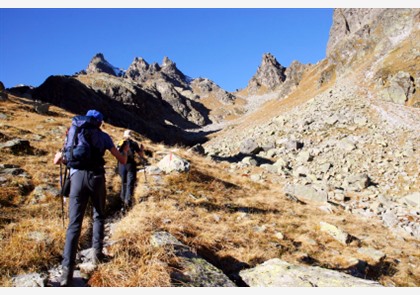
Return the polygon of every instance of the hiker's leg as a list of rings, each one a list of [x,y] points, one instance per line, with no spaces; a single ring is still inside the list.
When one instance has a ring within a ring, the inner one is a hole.
[[[136,176],[137,170],[136,172],[136,167],[133,166],[128,168],[127,171],[127,184],[126,201],[128,206],[131,206],[133,201],[132,198],[133,198],[135,185],[136,180]]]
[[[103,174],[99,175],[95,175],[92,173],[90,173],[89,178],[89,186],[91,190],[92,197],[93,211],[93,225],[92,246],[98,253],[102,253],[104,234],[105,213],[106,197],[106,192],[105,177]]]
[[[127,184],[127,171],[125,165],[119,164],[119,174],[121,178],[121,189],[120,198],[124,206],[125,202],[126,194],[127,188],[126,190]]]
[[[70,269],[74,268],[76,254],[83,221],[84,215],[88,201],[88,192],[86,188],[86,171],[76,171],[71,177],[71,186],[69,200],[69,221],[68,228],[66,234],[66,240],[64,249],[63,256],[62,266]]]

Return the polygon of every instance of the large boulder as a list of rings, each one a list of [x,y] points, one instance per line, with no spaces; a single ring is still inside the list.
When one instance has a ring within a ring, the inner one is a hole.
[[[190,168],[190,163],[184,159],[179,156],[172,153],[170,153],[164,157],[158,164],[159,169],[164,172],[166,173],[177,172],[188,172]]]
[[[276,258],[267,261],[262,264],[255,267],[255,268],[243,270],[239,273],[244,282],[251,287],[382,287],[382,285],[377,282],[359,278],[337,271],[317,267],[294,265]]]

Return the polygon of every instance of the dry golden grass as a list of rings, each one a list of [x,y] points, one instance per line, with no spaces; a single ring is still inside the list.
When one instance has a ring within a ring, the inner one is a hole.
[[[159,159],[159,152],[171,150],[190,161],[191,169],[189,173],[156,176],[148,175],[146,184],[143,172],[139,172],[138,183],[135,193],[136,204],[130,212],[120,220],[116,220],[111,238],[113,244],[107,248],[112,258],[109,262],[101,264],[89,281],[90,286],[131,287],[171,286],[171,272],[178,267],[177,260],[171,252],[155,248],[150,244],[150,236],[157,231],[167,231],[227,274],[234,274],[244,268],[254,266],[272,258],[280,258],[291,263],[317,265],[328,268],[344,270],[352,265],[352,259],[361,257],[357,250],[361,247],[371,247],[380,250],[386,254],[385,262],[375,278],[385,284],[399,286],[420,286],[418,240],[398,237],[374,219],[361,219],[336,207],[333,214],[326,213],[313,204],[300,204],[286,198],[281,187],[268,179],[265,185],[249,181],[249,173],[240,170],[230,174],[228,163],[216,163],[211,160],[188,152],[181,147],[169,147],[153,143],[135,134],[153,155],[148,161],[154,165]],[[59,198],[52,196],[40,201],[34,201],[31,192],[21,191],[19,176],[12,176],[12,180],[1,187],[0,202],[0,286],[10,286],[12,277],[23,273],[44,271],[60,263],[65,234],[61,218],[61,203]],[[59,167],[52,164],[54,154],[61,146],[64,133],[73,115],[54,107],[50,107],[51,115],[40,115],[32,111],[30,101],[13,97],[8,101],[0,103],[0,113],[7,114],[10,118],[1,121],[1,142],[16,138],[28,138],[35,151],[35,155],[13,155],[4,149],[0,150],[0,163],[18,165],[31,176],[32,187],[47,183],[59,187]],[[120,182],[114,171],[115,159],[107,152],[107,169],[108,197],[110,206],[118,198]],[[358,238],[347,245],[343,245],[318,229],[321,221],[330,223]],[[117,141],[123,130],[105,123],[104,129]],[[89,217],[84,224],[81,242],[82,247],[88,245]],[[43,139],[38,141],[33,139],[39,136]]]
[[[148,245],[148,240],[154,231],[168,231],[203,257],[229,274],[237,272],[242,268],[254,266],[271,258],[278,257],[294,263],[302,263],[308,260],[313,264],[329,268],[344,270],[354,264],[354,258],[361,256],[356,252],[359,247],[373,247],[387,254],[386,268],[377,279],[389,284],[405,286],[418,286],[419,277],[412,265],[401,272],[403,262],[397,264],[394,259],[419,259],[415,240],[407,240],[403,247],[399,246],[401,241],[379,223],[372,220],[364,220],[337,209],[335,214],[327,214],[314,206],[298,204],[287,199],[281,192],[280,188],[259,185],[251,182],[240,174],[232,175],[225,172],[224,163],[216,165],[209,160],[178,151],[192,163],[192,170],[187,174],[166,175],[163,183],[154,183],[150,177],[147,190],[141,182],[136,192],[138,203],[118,225],[113,238],[120,242],[132,236],[132,240],[139,248]],[[324,221],[335,225],[358,239],[345,246],[319,230],[319,221]],[[118,255],[130,255],[131,247],[116,244]],[[279,239],[275,233],[283,233],[283,238]],[[164,273],[167,277],[171,269],[165,269]],[[399,249],[404,248],[402,257]],[[162,274],[156,273],[158,277]]]

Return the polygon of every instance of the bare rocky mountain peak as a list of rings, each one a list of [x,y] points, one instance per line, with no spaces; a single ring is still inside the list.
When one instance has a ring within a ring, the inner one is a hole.
[[[105,59],[103,53],[97,53],[92,59],[92,61],[97,60],[101,62],[105,62]]]
[[[250,95],[256,95],[260,96],[266,93],[278,93],[278,97],[284,97],[287,95],[298,86],[303,76],[304,71],[311,65],[305,65],[296,60],[291,63],[289,67],[283,67],[271,53],[265,53],[263,56],[262,61],[255,75],[250,80],[246,89]],[[248,101],[255,100],[252,96]]]
[[[279,64],[275,57],[270,53],[264,53],[262,58],[262,62],[261,66],[264,67],[266,67],[268,65],[276,66],[276,68]]]
[[[281,84],[285,79],[285,67],[282,66],[271,53],[265,53],[262,58],[261,64],[257,70],[256,74],[251,78],[247,87],[250,92],[257,92],[262,86],[266,90],[273,90]]]
[[[176,68],[176,64],[170,59],[166,56],[164,56],[162,63],[162,68]]]
[[[119,70],[118,70],[112,65],[107,61],[102,53],[97,53],[92,59],[89,64],[86,70],[87,75],[88,74],[99,73],[104,73],[115,76],[119,76]]]
[[[141,57],[136,57],[133,62],[132,65],[134,67],[141,68],[147,70],[149,66],[149,64]]]
[[[151,73],[155,73],[161,70],[161,68],[157,62],[152,62],[154,63],[150,64],[149,68],[149,72]]]
[[[124,76],[133,80],[138,80],[145,76],[149,72],[151,67],[150,66],[142,57],[136,57],[130,65],[127,70]]]

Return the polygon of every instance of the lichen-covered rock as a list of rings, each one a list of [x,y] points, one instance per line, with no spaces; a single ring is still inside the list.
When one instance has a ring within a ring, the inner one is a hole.
[[[175,285],[190,287],[237,287],[222,271],[194,253],[191,249],[179,241],[169,233],[165,232],[155,232],[151,238],[151,244],[157,247],[168,247],[173,248],[175,254],[179,259],[179,269],[174,272],[171,276],[173,279]]]
[[[251,287],[382,287],[382,285],[377,282],[358,278],[347,274],[332,270],[316,267],[311,267],[294,265],[279,259],[271,259],[254,268],[240,271],[240,276],[246,284]]]
[[[164,172],[166,173],[170,173],[174,171],[179,172],[185,172],[189,171],[190,167],[190,163],[187,161],[176,155],[172,153],[170,153],[164,157],[158,164],[158,168]]]

